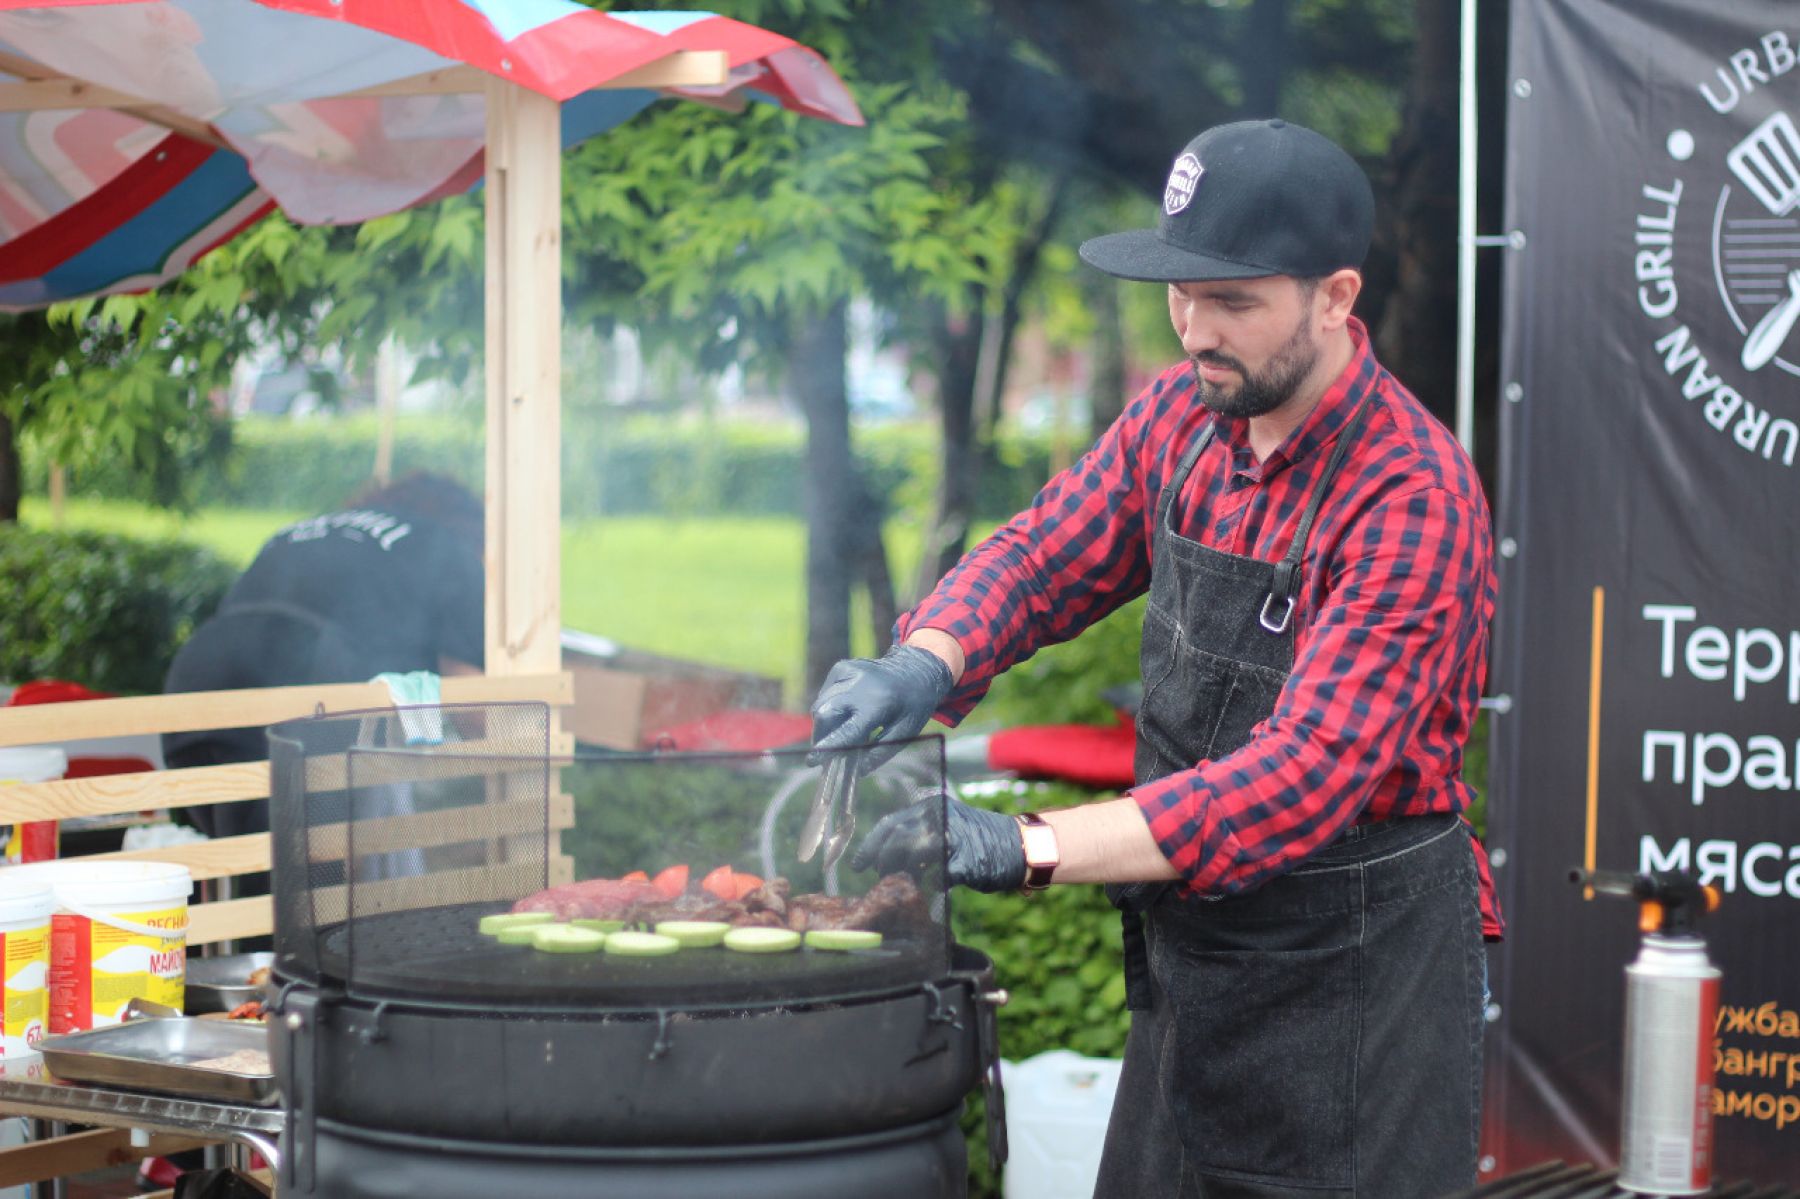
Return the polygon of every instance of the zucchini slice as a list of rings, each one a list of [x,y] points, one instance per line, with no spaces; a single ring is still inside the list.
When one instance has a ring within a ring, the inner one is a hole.
[[[808,947],[819,950],[840,951],[866,950],[879,947],[882,942],[882,934],[874,931],[842,929],[838,930],[809,930],[804,935],[804,942]]]
[[[506,928],[521,927],[550,923],[555,920],[554,914],[549,912],[505,912],[486,915],[480,918],[478,927],[481,934],[496,935]]]
[[[663,921],[655,925],[656,934],[673,938],[685,948],[703,948],[719,945],[732,926],[724,922],[706,921]]]
[[[571,925],[553,924],[534,928],[533,947],[541,951],[552,953],[573,954],[595,953],[599,951],[607,941],[608,934]]]
[[[535,935],[539,930],[557,926],[540,922],[532,924],[514,925],[502,928],[496,935],[498,941],[503,944],[529,945],[534,943]]]
[[[650,933],[631,931],[621,931],[606,935],[604,949],[606,953],[627,956],[661,956],[676,953],[682,944],[673,937]]]
[[[751,927],[732,929],[723,936],[723,944],[727,949],[750,953],[775,953],[791,951],[799,947],[802,940],[801,933],[786,929]]]
[[[625,927],[625,921],[616,919],[582,918],[576,918],[568,922],[575,927],[605,933],[611,933],[619,931]]]

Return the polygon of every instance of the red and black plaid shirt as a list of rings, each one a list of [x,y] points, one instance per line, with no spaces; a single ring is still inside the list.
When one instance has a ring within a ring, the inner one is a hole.
[[[1303,862],[1353,823],[1466,810],[1475,792],[1461,778],[1463,748],[1477,712],[1496,591],[1488,508],[1472,464],[1449,432],[1374,359],[1363,324],[1352,319],[1354,358],[1303,423],[1262,463],[1255,461],[1242,419],[1223,418],[1175,505],[1182,534],[1223,552],[1275,562],[1288,550],[1308,499],[1358,399],[1371,405],[1324,500],[1306,547],[1296,621],[1296,661],[1274,711],[1243,749],[1132,790],[1163,853],[1196,894],[1231,894],[1255,887]],[[899,628],[934,627],[954,635],[966,655],[966,671],[938,715],[954,725],[982,698],[995,676],[1045,645],[1066,640],[1148,589],[1154,520],[1163,486],[1208,419],[1186,362],[1166,370],[1077,463],[1050,481],[1028,508],[964,558]],[[1478,852],[1484,933],[1496,938],[1502,929],[1483,853]]]

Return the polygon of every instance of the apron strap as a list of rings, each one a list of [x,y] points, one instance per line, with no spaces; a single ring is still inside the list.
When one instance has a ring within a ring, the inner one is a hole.
[[[1270,591],[1259,614],[1259,623],[1266,630],[1277,635],[1286,631],[1297,602],[1301,563],[1310,531],[1331,484],[1340,469],[1349,447],[1369,406],[1365,397],[1359,399],[1349,420],[1340,434],[1324,472],[1314,489],[1302,516],[1293,541],[1286,554],[1274,567]]]
[[[1169,524],[1173,507],[1199,458],[1214,438],[1216,428],[1214,420],[1210,416],[1200,435],[1179,461],[1174,473],[1164,487],[1158,503],[1158,526],[1166,525],[1174,532],[1173,524]]]

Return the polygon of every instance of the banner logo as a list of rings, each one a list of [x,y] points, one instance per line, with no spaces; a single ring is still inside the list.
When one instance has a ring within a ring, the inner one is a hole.
[[[1739,51],[1711,77],[1697,81],[1690,123],[1667,130],[1663,144],[1673,169],[1640,187],[1634,233],[1633,268],[1639,310],[1653,320],[1652,351],[1675,386],[1671,394],[1739,449],[1777,467],[1794,468],[1800,441],[1800,329],[1800,127],[1784,105],[1754,124],[1742,108],[1753,94],[1760,111],[1769,112],[1768,89],[1792,69],[1797,59],[1784,34],[1773,32],[1760,41],[1761,54]],[[1711,278],[1699,277],[1695,241],[1704,231]]]
[[[1800,134],[1787,112],[1777,112],[1729,151],[1726,159],[1732,173],[1761,208],[1742,203],[1756,215],[1733,218],[1726,215],[1730,194],[1729,185],[1722,191],[1718,209],[1724,220],[1714,223],[1713,260],[1723,282],[1719,291],[1734,322],[1742,329],[1751,314],[1764,310],[1748,332],[1740,362],[1747,371],[1755,371],[1774,362],[1791,373],[1800,374],[1794,363],[1779,356],[1800,313],[1800,232],[1800,217],[1790,216],[1800,204]]]

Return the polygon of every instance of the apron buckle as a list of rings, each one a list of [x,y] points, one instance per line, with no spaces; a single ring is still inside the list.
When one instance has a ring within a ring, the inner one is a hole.
[[[1272,591],[1266,598],[1259,615],[1259,622],[1264,629],[1276,635],[1286,631],[1295,606],[1295,599],[1292,595],[1285,597],[1285,606],[1278,618],[1271,617],[1271,607],[1276,601],[1276,594]]]

